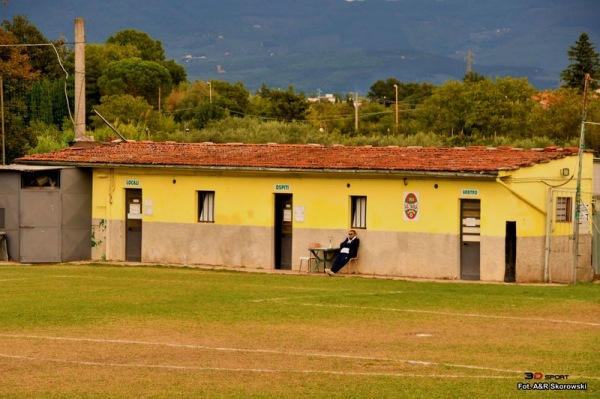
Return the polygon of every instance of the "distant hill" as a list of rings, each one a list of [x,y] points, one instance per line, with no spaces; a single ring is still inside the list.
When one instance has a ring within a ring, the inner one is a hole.
[[[271,87],[285,88],[289,85],[306,92],[365,92],[375,80],[395,77],[403,81],[442,83],[448,79],[462,79],[466,69],[466,55],[470,48],[474,54],[473,70],[487,76],[527,77],[537,88],[554,88],[559,86],[558,74],[569,63],[566,52],[582,32],[587,32],[595,45],[600,47],[600,2],[596,0],[318,0],[180,0],[176,2],[153,0],[112,0],[75,2],[64,0],[6,0],[7,6],[0,6],[0,19],[10,19],[17,14],[24,14],[51,40],[63,35],[72,42],[74,18],[85,18],[87,42],[104,43],[109,36],[123,29],[137,29],[162,42],[168,56],[183,64],[191,80],[219,79],[242,82],[253,91],[263,83]]]

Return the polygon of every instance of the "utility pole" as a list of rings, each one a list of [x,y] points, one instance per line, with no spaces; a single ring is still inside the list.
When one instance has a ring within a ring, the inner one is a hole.
[[[354,100],[353,103],[355,110],[355,131],[358,132],[359,125],[358,114],[358,110],[361,104],[361,103],[358,98],[358,92],[355,92]]]
[[[161,88],[159,85],[158,90],[158,112],[160,115],[161,111]]]
[[[75,21],[75,135],[75,141],[81,141],[86,140],[85,107],[85,41],[84,22],[83,18],[76,18]]]
[[[582,118],[578,158],[578,172],[576,188],[575,209],[575,215],[573,223],[573,283],[577,283],[579,248],[579,227],[581,198],[581,183],[583,156],[585,145],[585,133],[586,117],[587,98],[589,82],[591,78],[589,73],[585,75],[582,111]]]

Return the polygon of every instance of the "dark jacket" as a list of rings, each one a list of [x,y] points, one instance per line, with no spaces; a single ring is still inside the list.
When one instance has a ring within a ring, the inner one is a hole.
[[[360,241],[358,237],[354,237],[354,239],[350,241],[348,238],[343,241],[340,245],[340,249],[344,248],[348,248],[350,249],[350,253],[349,254],[350,258],[354,258],[357,257],[359,245],[360,245]]]

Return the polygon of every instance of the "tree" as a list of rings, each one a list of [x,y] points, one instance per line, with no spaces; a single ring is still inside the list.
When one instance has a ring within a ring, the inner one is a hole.
[[[176,125],[171,116],[160,114],[149,105],[143,97],[134,97],[130,95],[114,95],[102,97],[101,104],[95,107],[101,115],[117,128],[119,132],[129,138],[136,139],[152,139],[156,140],[160,137],[166,139],[168,133],[174,131]],[[112,131],[108,132],[104,123],[98,116],[92,116],[91,119],[95,126],[96,130],[95,139],[100,140],[115,137]],[[109,135],[103,135],[104,131]]]
[[[127,45],[123,46],[115,44],[97,45],[99,44],[90,44],[86,46],[85,58],[86,62],[86,104],[89,112],[93,106],[100,103],[101,95],[98,85],[98,80],[102,75],[108,65],[114,62],[129,58],[140,56],[140,51],[134,45]]]
[[[398,79],[394,78],[389,78],[385,80],[378,80],[372,84],[367,94],[367,98],[371,101],[378,102],[387,106],[395,103],[395,85],[400,87],[401,83]]]
[[[422,105],[419,109],[419,121],[423,131],[431,131],[437,134],[444,135],[452,135],[460,133],[465,133],[467,113],[470,106],[464,94],[465,84],[457,81],[449,81],[436,89],[432,95]]]
[[[277,89],[270,89],[263,85],[257,94],[264,99],[267,100],[268,106],[268,111],[265,113],[268,117],[287,122],[305,120],[310,105],[308,102],[304,93],[295,93],[293,86],[289,85],[288,90],[284,91]]]
[[[33,83],[29,96],[29,103],[30,121],[35,121],[42,122],[49,125],[61,126],[65,118],[69,117],[67,97],[66,99],[65,94],[64,79],[58,79],[50,80],[48,79],[43,79]],[[68,100],[72,105],[74,102],[73,93],[70,91]],[[74,78],[70,78],[69,84],[72,88]]]
[[[467,72],[463,78],[463,82],[465,83],[482,81],[486,79],[485,76],[482,75],[476,72],[470,71],[471,72]]]
[[[561,72],[560,76],[563,82],[562,88],[574,88],[582,92],[584,88],[585,75],[590,74],[592,78],[597,79],[590,82],[589,87],[592,91],[598,88],[598,79],[600,79],[600,60],[599,55],[590,41],[588,35],[584,32],[579,37],[575,45],[570,47],[570,49],[567,53],[571,62],[567,68]]]
[[[0,47],[0,78],[3,88],[4,108],[11,111],[5,113],[5,146],[6,162],[10,163],[16,158],[25,154],[28,149],[36,145],[36,136],[27,128],[28,114],[26,97],[23,93],[28,91],[32,81],[39,76],[39,71],[34,71],[22,46],[10,46],[8,47]],[[18,42],[12,33],[0,29],[0,44],[13,45]]]
[[[536,94],[534,97],[536,104],[529,116],[534,131],[539,135],[544,135],[549,137],[556,142],[566,142],[574,138],[579,137],[581,122],[581,105],[582,99],[580,94],[577,89],[567,89],[563,88],[555,91],[546,91]],[[590,139],[590,134],[586,136]]]
[[[30,80],[34,80],[39,76],[39,72],[34,70],[30,62],[29,56],[25,52],[25,47],[15,46],[18,42],[15,36],[11,33],[0,29],[0,44],[5,45],[9,45],[9,47],[0,47],[0,76]]]
[[[225,109],[220,107],[216,107],[209,103],[209,104],[204,103],[194,109],[194,115],[192,119],[192,127],[198,129],[204,129],[211,121],[224,119],[227,115]]]
[[[164,50],[160,41],[152,39],[147,33],[131,29],[128,30],[122,30],[111,36],[107,39],[106,44],[114,44],[122,46],[126,46],[130,45],[135,47],[139,50],[141,60],[160,62],[165,61],[165,55]]]
[[[125,95],[115,95],[102,97],[102,103],[96,107],[99,113],[105,118],[112,123],[138,124],[146,122],[151,114],[152,108],[143,97],[135,97],[127,94]],[[104,126],[104,122],[100,118],[93,116],[92,118],[96,126]]]
[[[181,122],[190,121],[194,116],[196,114],[197,108],[205,104],[209,104],[210,98],[210,88],[208,83],[203,81],[196,81],[191,84],[180,84],[172,91],[167,100],[167,107],[169,111],[173,113],[175,120]]]
[[[367,99],[386,105],[387,108],[395,104],[396,98],[396,85],[398,92],[398,101],[407,105],[407,108],[412,108],[421,103],[432,94],[434,87],[433,85],[425,82],[421,83],[407,82],[409,83],[403,83],[393,77],[386,80],[378,80],[371,86],[367,94]]]
[[[167,69],[155,62],[151,61],[145,61],[138,58],[129,58],[120,61],[114,62],[108,65],[102,76],[98,80],[98,85],[103,95],[129,94],[135,97],[139,96],[145,98],[148,103],[156,107],[158,106],[159,91],[166,97],[172,88],[172,83],[170,75]]]
[[[234,84],[225,81],[213,80],[210,83],[212,90],[212,106],[222,108],[231,115],[241,117],[245,116],[248,106],[250,93],[241,81]],[[221,115],[218,112],[217,115]]]
[[[65,74],[57,58],[57,50],[62,60],[72,55],[66,46],[62,46],[62,42],[58,40],[52,43],[33,25],[29,21],[25,16],[20,15],[14,17],[12,22],[5,20],[1,23],[2,28],[14,35],[16,43],[27,44],[36,44],[36,46],[23,47],[24,53],[28,55],[31,66],[34,71],[39,71],[42,77],[52,79],[65,78]],[[54,44],[54,49],[50,46]]]
[[[183,66],[179,65],[173,60],[161,61],[161,65],[165,67],[169,72],[174,86],[187,81],[187,74],[185,69]]]
[[[534,105],[532,98],[535,91],[526,79],[515,79],[509,78],[499,78],[495,82],[490,79],[479,81],[464,83],[454,81],[448,82],[436,89],[433,95],[425,101],[419,111],[421,127],[422,131],[432,131],[438,134],[449,135],[462,133],[467,136],[495,135],[518,136],[528,132],[528,116]]]
[[[166,60],[165,53],[161,41],[152,39],[147,33],[132,29],[120,31],[107,39],[106,44],[120,46],[124,47],[131,46],[135,47],[139,53],[137,56],[143,60],[156,62],[166,68],[169,72],[173,84],[176,85],[187,80],[187,75],[185,69],[173,60]]]

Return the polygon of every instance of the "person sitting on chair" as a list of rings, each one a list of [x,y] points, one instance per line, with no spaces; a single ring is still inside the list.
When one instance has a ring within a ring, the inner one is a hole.
[[[356,237],[356,230],[350,230],[348,234],[348,238],[340,244],[340,251],[336,257],[332,265],[331,269],[325,269],[325,272],[330,276],[332,276],[344,267],[351,259],[356,257],[358,252],[360,241],[358,237]]]

